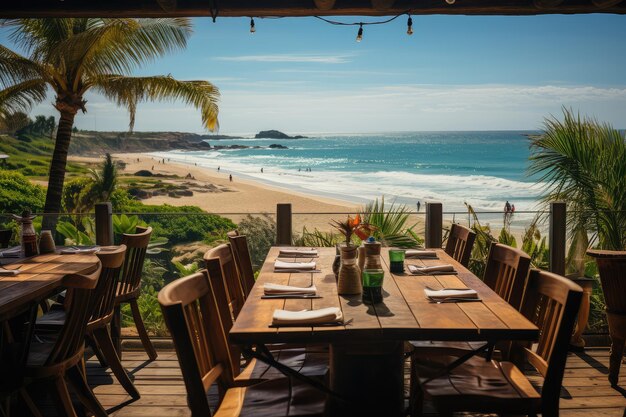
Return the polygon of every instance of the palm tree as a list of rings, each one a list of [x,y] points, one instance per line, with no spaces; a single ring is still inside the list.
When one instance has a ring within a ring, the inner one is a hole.
[[[105,159],[101,166],[101,170],[91,170],[91,175],[93,183],[93,201],[97,202],[106,201],[110,201],[110,198],[117,184],[117,169],[115,163],[114,163],[110,154],[106,153]]]
[[[543,198],[545,202],[557,200],[564,200],[568,206],[568,220],[572,235],[585,241],[582,245],[575,241],[573,246],[586,247],[587,233],[591,233],[600,248],[612,250],[622,250],[626,248],[626,161],[626,141],[624,134],[608,125],[589,118],[583,118],[564,108],[564,120],[560,121],[555,118],[546,119],[543,135],[532,139],[529,173],[538,176],[540,181],[545,183],[546,189]]]
[[[179,81],[170,76],[130,77],[133,70],[143,64],[174,50],[184,48],[191,33],[191,21],[185,18],[157,19],[143,19],[63,18],[59,19],[9,19],[2,22],[3,26],[12,28],[10,39],[26,53],[26,57],[0,44],[0,104],[0,109],[26,110],[45,99],[49,88],[55,93],[54,106],[60,113],[54,151],[52,157],[44,213],[56,213],[60,211],[67,158],[75,116],[79,111],[86,112],[85,93],[90,90],[96,91],[130,112],[130,130],[132,130],[138,103],[143,101],[180,100],[200,110],[203,125],[211,131],[217,128],[219,90],[208,81]],[[54,216],[47,216],[45,226],[50,227],[54,222]]]

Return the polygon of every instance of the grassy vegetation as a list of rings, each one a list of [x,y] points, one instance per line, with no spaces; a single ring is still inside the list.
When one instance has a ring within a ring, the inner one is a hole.
[[[49,166],[55,142],[48,137],[38,135],[22,134],[17,137],[6,135],[0,135],[0,153],[10,155],[4,166],[1,162],[0,169],[16,171],[28,177],[33,177],[37,179],[46,179],[49,173]],[[80,175],[88,173],[88,166],[75,163],[68,163],[67,168],[68,175]]]

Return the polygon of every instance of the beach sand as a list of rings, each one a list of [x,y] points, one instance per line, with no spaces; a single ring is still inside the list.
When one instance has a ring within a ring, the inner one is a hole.
[[[330,230],[329,223],[331,219],[342,219],[349,213],[355,213],[363,205],[355,203],[300,193],[245,179],[234,177],[231,183],[228,175],[205,168],[187,164],[174,162],[158,163],[158,158],[145,154],[113,154],[114,159],[125,162],[126,166],[120,174],[131,175],[140,170],[148,170],[155,174],[176,175],[181,179],[162,178],[163,182],[178,184],[191,182],[203,186],[212,185],[226,191],[205,193],[195,192],[193,196],[173,197],[161,195],[142,200],[146,204],[168,204],[176,206],[193,205],[213,213],[222,214],[236,222],[245,217],[245,213],[257,214],[262,213],[275,213],[277,203],[292,203],[294,232],[301,231],[304,224],[310,231],[314,228],[326,231]],[[101,163],[102,159],[87,157],[70,157],[74,162]],[[184,179],[189,173],[195,180]]]

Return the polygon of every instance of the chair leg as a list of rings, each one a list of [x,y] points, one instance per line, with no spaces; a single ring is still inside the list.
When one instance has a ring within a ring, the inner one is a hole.
[[[417,373],[417,369],[414,358],[411,356],[410,390],[410,394],[409,403],[410,413],[411,417],[421,417],[423,414],[423,407],[424,395],[423,391],[419,385]]]
[[[89,386],[86,379],[86,375],[82,373],[78,365],[67,370],[66,374],[69,382],[82,403],[97,417],[107,417],[107,413]]]
[[[62,375],[55,378],[54,382],[61,408],[63,411],[65,416],[70,417],[78,417],[73,405],[71,399],[66,383]]]
[[[151,342],[146,330],[142,319],[140,313],[136,298],[129,300],[134,322],[136,327],[143,346],[151,361],[155,361],[157,357],[157,353],[154,347]]]
[[[86,338],[87,343],[92,349],[99,362],[101,367],[106,368],[109,366],[100,349],[96,341],[91,335],[87,335]]]
[[[35,404],[30,395],[27,391],[26,388],[23,388],[19,390],[19,395],[22,399],[28,408],[31,414],[35,417],[42,417],[41,413]]]
[[[612,341],[610,355],[609,371],[609,375],[608,379],[612,386],[617,386],[619,379],[619,373],[625,345],[625,340],[620,338],[612,337]]]
[[[93,334],[104,356],[112,371],[120,383],[132,398],[136,399],[140,398],[140,395],[130,379],[119,358],[115,349],[110,335],[105,327],[94,330]]]

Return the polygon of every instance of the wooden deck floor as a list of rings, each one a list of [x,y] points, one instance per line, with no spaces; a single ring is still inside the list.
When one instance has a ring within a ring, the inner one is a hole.
[[[144,352],[124,352],[123,363],[134,378],[136,385],[142,396],[138,401],[132,401],[108,370],[103,370],[95,360],[88,361],[88,379],[98,397],[111,416],[120,417],[137,417],[141,416],[164,417],[191,416],[186,404],[185,389],[174,351],[160,351],[158,361],[148,362]],[[611,388],[607,380],[608,366],[608,349],[589,349],[584,353],[573,353],[569,356],[564,380],[561,403],[561,416],[568,417],[626,417],[626,389],[618,390]],[[624,387],[626,387],[626,364],[621,373]]]

